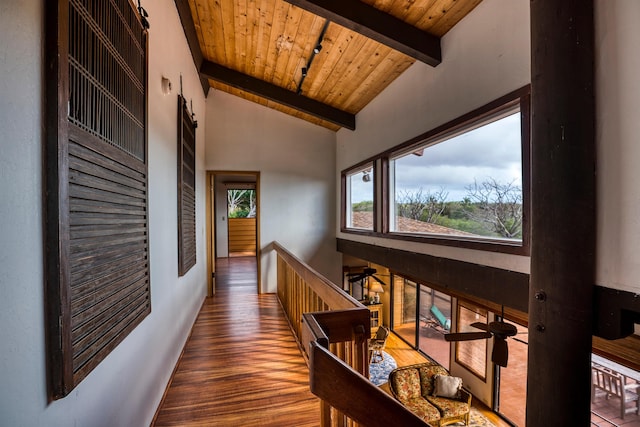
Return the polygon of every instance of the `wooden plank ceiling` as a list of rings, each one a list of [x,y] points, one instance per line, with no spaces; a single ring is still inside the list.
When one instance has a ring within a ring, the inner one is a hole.
[[[479,4],[481,0],[314,0],[175,0],[188,38],[195,61],[199,65],[204,84],[220,90],[336,131],[342,127],[355,129],[355,115],[360,111],[396,78],[417,60],[436,65],[440,62],[439,39]],[[312,53],[319,42],[323,48],[316,54]],[[303,68],[307,68],[307,74],[303,79]]]

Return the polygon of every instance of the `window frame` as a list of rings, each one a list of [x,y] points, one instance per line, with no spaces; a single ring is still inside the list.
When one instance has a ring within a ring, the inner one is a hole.
[[[380,182],[378,162],[376,160],[368,159],[350,168],[346,169],[341,172],[341,232],[370,235],[376,235],[379,230],[378,222],[378,183]],[[352,212],[349,208],[351,191],[348,185],[350,176],[360,173],[370,168],[373,176],[373,198],[372,229],[356,228],[348,225],[348,215]]]
[[[454,347],[454,362],[465,368],[469,372],[484,382],[486,382],[488,374],[487,367],[489,359],[489,347],[488,339],[479,339],[481,340],[463,341],[456,341]],[[477,372],[474,368],[464,361],[460,359],[460,346],[469,344],[484,341],[484,373]],[[462,309],[473,312],[485,317],[485,322],[488,327],[489,321],[489,310],[475,305],[470,302],[458,300],[456,304],[456,333],[464,332],[460,330],[461,310]]]
[[[409,140],[347,169],[342,172],[341,207],[341,232],[347,233],[362,234],[391,239],[495,252],[528,256],[530,252],[530,161],[531,139],[530,125],[531,117],[530,97],[531,89],[530,85],[526,85],[459,117]],[[390,223],[392,216],[389,209],[394,209],[390,201],[390,163],[392,158],[400,153],[410,151],[412,147],[424,145],[464,131],[479,123],[498,116],[506,111],[519,106],[521,121],[521,151],[523,216],[522,221],[522,240],[518,241],[479,237],[447,236],[426,233],[422,234],[390,231]],[[351,173],[367,163],[373,163],[376,168],[374,191],[374,225],[380,225],[372,232],[346,227],[346,174]]]

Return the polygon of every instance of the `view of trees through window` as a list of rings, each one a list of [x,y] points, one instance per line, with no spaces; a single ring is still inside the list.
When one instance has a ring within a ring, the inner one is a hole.
[[[512,110],[501,117],[488,123],[483,123],[465,132],[403,152],[390,160],[391,197],[390,230],[398,232],[444,234],[460,236],[480,236],[493,238],[522,240],[523,199],[522,184],[521,124],[519,111]]]
[[[256,216],[256,191],[253,189],[229,189],[227,192],[228,214],[228,218],[252,218]]]

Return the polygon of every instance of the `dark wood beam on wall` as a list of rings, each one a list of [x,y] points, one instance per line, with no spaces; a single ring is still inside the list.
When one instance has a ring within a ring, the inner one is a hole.
[[[283,88],[225,67],[209,61],[204,61],[200,70],[201,75],[207,78],[221,82],[236,88],[287,106],[301,111],[321,119],[351,130],[355,130],[355,115],[338,109],[298,94]]]
[[[634,324],[640,324],[640,298],[637,294],[630,292],[607,288],[600,286],[596,286],[594,290],[594,298],[595,302],[594,306],[595,312],[594,335],[610,340],[615,340],[626,337],[634,333]]]
[[[302,8],[385,45],[432,66],[438,65],[442,59],[440,38],[419,29],[397,18],[358,0],[285,0],[289,3]]]
[[[175,3],[188,44],[196,70],[199,70],[202,64],[204,59],[197,35],[188,0],[175,0]],[[206,97],[210,86],[208,80],[204,77],[200,75],[200,81],[205,95]]]
[[[595,159],[594,45],[594,0],[532,0],[530,4],[531,34],[532,117],[531,250],[527,400],[526,425],[530,427],[577,425],[588,425],[590,421],[591,352],[594,309],[596,201]]]
[[[527,274],[456,260],[353,241],[342,239],[337,239],[337,251],[384,266],[397,273],[401,274],[448,293],[456,295],[466,295],[494,302],[523,312],[527,312],[527,307],[529,288],[529,278]]]

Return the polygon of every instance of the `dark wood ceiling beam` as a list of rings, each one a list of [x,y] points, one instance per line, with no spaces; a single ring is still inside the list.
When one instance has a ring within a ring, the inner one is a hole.
[[[440,64],[442,60],[440,38],[419,29],[393,16],[381,11],[358,0],[284,0],[289,3],[309,11],[385,45],[432,66]]]
[[[203,54],[199,42],[188,0],[175,0],[175,3],[181,22],[191,53],[194,64],[196,69],[199,70],[203,61]],[[206,96],[210,87],[207,78],[200,77],[201,84],[205,95]]]
[[[270,100],[298,110],[313,116],[351,130],[355,130],[355,115],[349,113],[295,93],[286,89],[222,66],[213,62],[204,60],[200,69],[201,75],[205,77]]]

